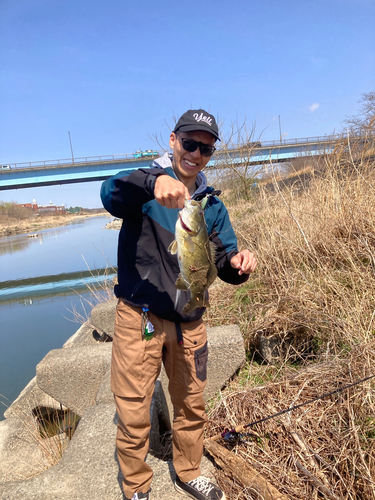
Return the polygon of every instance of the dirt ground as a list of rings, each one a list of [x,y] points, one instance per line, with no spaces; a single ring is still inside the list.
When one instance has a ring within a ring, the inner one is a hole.
[[[0,236],[6,236],[25,233],[34,233],[40,230],[69,224],[73,221],[92,217],[105,216],[112,217],[104,210],[99,213],[88,213],[57,215],[46,216],[38,217],[36,216],[31,219],[20,220],[7,218],[7,220],[0,220]]]

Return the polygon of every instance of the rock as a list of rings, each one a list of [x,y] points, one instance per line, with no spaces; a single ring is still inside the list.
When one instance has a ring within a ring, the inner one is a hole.
[[[105,227],[107,229],[109,229],[120,230],[122,226],[123,221],[121,220],[123,219],[114,219],[114,220],[107,223]]]
[[[91,314],[91,323],[94,327],[94,328],[98,329],[100,334],[104,332],[112,337],[113,337],[115,321],[116,312],[116,308],[118,300],[117,298],[107,302],[99,304],[92,309]]]
[[[94,404],[96,395],[104,377],[110,367],[112,344],[110,343],[72,347],[68,349],[51,350],[37,366],[36,371],[36,377],[38,386],[46,393],[63,404],[75,413],[82,416],[86,409]]]
[[[304,328],[299,329],[295,328],[296,330],[277,333],[273,333],[272,335],[265,335],[263,331],[258,331],[256,339],[257,343],[257,348],[263,359],[269,363],[277,363],[286,359],[291,359],[292,361],[295,355],[299,359],[309,355],[312,350],[312,341],[313,337],[310,333],[306,332]]]
[[[261,332],[257,332],[257,348],[259,352],[263,359],[269,363],[271,363],[279,361],[281,356],[280,347],[281,340],[278,335],[268,336],[270,337],[264,336]]]

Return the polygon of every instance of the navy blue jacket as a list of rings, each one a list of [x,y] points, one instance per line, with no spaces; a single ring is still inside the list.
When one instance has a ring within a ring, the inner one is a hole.
[[[135,306],[148,307],[151,312],[164,319],[178,323],[197,320],[203,315],[205,308],[198,308],[188,315],[181,315],[182,308],[190,299],[190,291],[176,290],[175,283],[180,272],[176,255],[171,255],[168,251],[169,244],[174,240],[175,227],[178,216],[178,210],[164,208],[154,198],[154,187],[156,179],[159,175],[168,175],[177,179],[171,166],[161,168],[157,160],[152,164],[159,168],[143,168],[120,172],[103,183],[101,190],[101,196],[104,207],[114,216],[124,220],[119,234],[118,255],[118,284],[115,288],[116,297],[123,297],[126,302]],[[205,219],[209,235],[216,247],[216,264],[218,275],[223,281],[239,285],[248,279],[248,275],[239,275],[237,270],[231,267],[230,260],[238,251],[236,238],[225,205],[214,195],[209,197],[205,210]],[[213,188],[205,186],[193,195],[193,199],[201,199],[208,193],[213,193]]]

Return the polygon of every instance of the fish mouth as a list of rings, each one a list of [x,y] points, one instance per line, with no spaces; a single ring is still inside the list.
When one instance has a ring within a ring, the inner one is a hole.
[[[182,229],[190,234],[196,234],[194,230],[189,227],[184,221],[182,216],[179,213],[179,217]]]

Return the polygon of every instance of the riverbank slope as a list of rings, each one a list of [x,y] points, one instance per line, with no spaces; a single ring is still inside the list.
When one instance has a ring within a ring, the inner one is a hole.
[[[21,219],[12,218],[8,217],[0,218],[0,236],[7,236],[25,233],[34,233],[38,231],[50,228],[69,224],[76,220],[94,217],[105,216],[111,217],[109,213],[104,209],[93,212],[82,210],[80,213],[59,215],[55,214],[51,215],[35,216],[33,218]]]

